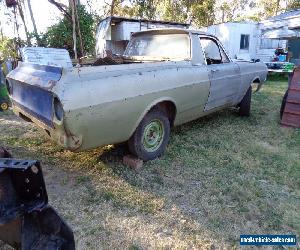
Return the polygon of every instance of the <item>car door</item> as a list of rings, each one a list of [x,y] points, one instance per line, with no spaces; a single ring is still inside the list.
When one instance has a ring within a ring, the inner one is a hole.
[[[224,50],[220,45],[217,40],[212,37],[206,36],[200,36],[200,41],[207,65],[208,72],[210,81],[210,91],[208,99],[203,111],[209,111],[217,108],[222,107],[230,106],[234,104],[236,100],[241,82],[241,78],[240,69],[238,65],[230,60],[226,54]]]

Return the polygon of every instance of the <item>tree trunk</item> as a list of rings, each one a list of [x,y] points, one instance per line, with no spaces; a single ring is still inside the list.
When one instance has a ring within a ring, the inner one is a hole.
[[[20,0],[18,0],[17,3],[18,8],[19,12],[19,14],[23,23],[25,31],[27,41],[27,45],[30,46],[31,44],[28,31],[27,26],[26,24],[23,10],[22,3]]]
[[[75,59],[76,60],[78,59],[77,52],[77,47],[76,26],[75,8],[75,4],[73,0],[71,0],[69,1],[72,12],[72,16],[73,32],[73,48]]]
[[[37,29],[36,24],[33,13],[31,5],[31,0],[27,0],[28,7],[32,23],[34,31],[34,36],[36,37],[37,45],[40,46],[41,46],[41,43],[40,38],[39,38]]]
[[[222,9],[222,23],[226,22],[225,21],[225,11],[223,7]]]
[[[114,11],[116,2],[116,0],[112,0],[111,4],[110,8],[111,6],[110,11],[110,16],[113,16],[114,15]]]
[[[277,15],[279,10],[280,0],[277,0],[276,4],[275,15]]]
[[[83,57],[84,55],[84,51],[82,37],[80,27],[79,18],[77,8],[77,4],[79,1],[77,0],[77,1],[77,3],[76,3],[75,0],[74,1],[74,6],[75,17],[77,29],[78,39],[79,37],[80,50],[81,54],[80,57]]]
[[[2,41],[4,37],[3,35],[3,32],[1,20],[0,21],[0,31]]]
[[[63,4],[59,3],[54,0],[48,0],[48,2],[49,2],[55,6],[62,12],[63,12],[66,17],[71,21],[72,21],[72,17],[71,16],[68,12],[67,9],[68,7]],[[69,7],[71,7],[70,3],[69,2]]]

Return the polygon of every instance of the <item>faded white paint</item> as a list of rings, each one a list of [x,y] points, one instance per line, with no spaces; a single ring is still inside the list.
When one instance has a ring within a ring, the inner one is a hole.
[[[43,65],[58,66],[66,68],[72,68],[72,64],[70,56],[67,50],[63,49],[50,48],[38,47],[25,47],[21,49],[21,51],[22,61],[37,64]]]
[[[189,38],[191,43],[189,47],[191,58],[181,61],[171,61],[160,59],[150,62],[103,66],[67,68],[63,68],[60,79],[45,89],[44,85],[39,86],[40,81],[29,75],[36,73],[27,70],[26,63],[22,64],[9,75],[8,79],[10,84],[26,82],[24,90],[33,84],[35,88],[41,88],[61,103],[64,114],[62,120],[58,119],[53,110],[52,128],[44,124],[39,116],[34,116],[34,106],[29,110],[27,105],[30,100],[19,100],[23,103],[17,104],[12,94],[13,109],[16,114],[27,117],[46,130],[51,138],[68,149],[78,151],[104,145],[123,142],[129,139],[143,118],[150,109],[161,102],[168,101],[176,107],[175,126],[195,119],[226,107],[235,106],[240,102],[253,80],[258,79],[262,82],[266,79],[267,69],[263,63],[236,62],[229,59],[225,64],[207,65],[205,55],[202,50],[199,37],[204,36],[209,37],[215,41],[219,41],[214,37],[199,31],[173,29],[171,30],[153,30],[145,32],[152,34],[185,33]],[[28,72],[23,81],[17,77],[19,71]],[[217,67],[221,70],[218,75],[213,75]],[[228,69],[223,71],[222,66]],[[213,104],[209,100],[213,100]]]

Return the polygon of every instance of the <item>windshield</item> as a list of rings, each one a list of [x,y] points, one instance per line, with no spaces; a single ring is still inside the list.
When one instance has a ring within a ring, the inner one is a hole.
[[[183,60],[186,59],[190,59],[190,45],[189,36],[186,34],[162,34],[158,35],[144,34],[132,38],[128,45],[126,50],[123,56],[139,56],[155,58],[172,59],[179,59]]]

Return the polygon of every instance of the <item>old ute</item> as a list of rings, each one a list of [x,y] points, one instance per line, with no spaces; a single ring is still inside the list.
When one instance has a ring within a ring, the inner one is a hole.
[[[240,115],[245,116],[250,115],[251,93],[251,83],[257,83],[262,84],[266,80],[267,68],[262,62],[232,61],[217,38],[209,34],[192,30],[170,29],[160,29],[134,33],[120,62],[109,65],[84,65],[73,67],[61,65],[43,65],[36,63],[20,62],[17,68],[8,74],[8,87],[13,109],[16,114],[27,121],[33,122],[43,129],[50,138],[69,150],[78,151],[89,149],[105,145],[127,142],[131,153],[146,161],[160,156],[164,151],[168,143],[170,134],[170,128],[187,122],[228,107],[237,107]]]

